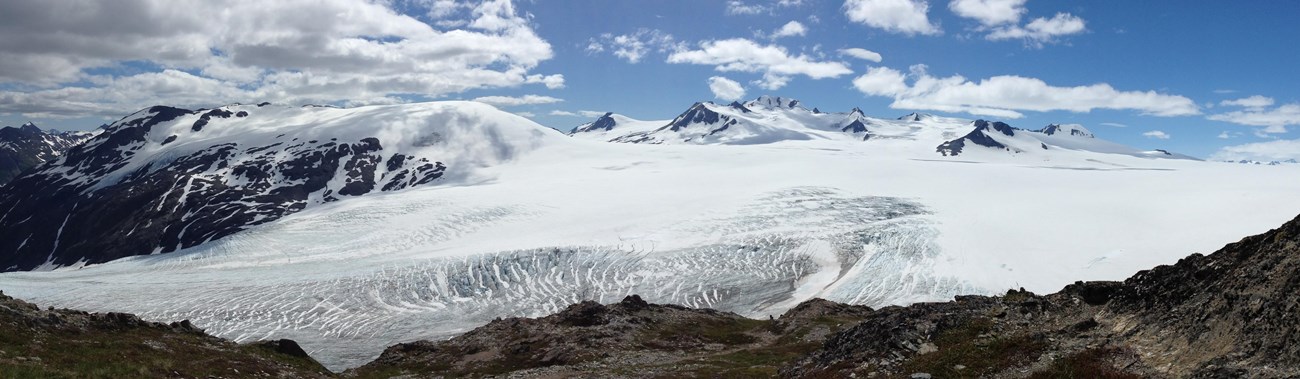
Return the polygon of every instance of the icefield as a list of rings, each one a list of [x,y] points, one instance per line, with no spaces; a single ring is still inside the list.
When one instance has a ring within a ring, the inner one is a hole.
[[[720,309],[752,317],[777,316],[799,302],[815,297],[876,307],[948,300],[958,294],[992,294],[1019,287],[1049,293],[1077,280],[1116,280],[1196,252],[1204,253],[1292,218],[1300,197],[1300,168],[1252,166],[1065,150],[1049,154],[972,151],[955,158],[934,154],[934,145],[970,130],[965,123],[948,121],[889,124],[907,138],[816,139],[753,145],[622,144],[562,136],[496,163],[467,170],[438,184],[319,205],[228,237],[172,253],[126,258],[102,265],[0,274],[0,290],[44,306],[136,313],[156,322],[188,319],[211,334],[243,341],[292,338],[328,367],[338,371],[370,361],[387,346],[412,340],[448,338],[499,317],[547,315],[583,299],[612,303],[631,293],[650,301]]]

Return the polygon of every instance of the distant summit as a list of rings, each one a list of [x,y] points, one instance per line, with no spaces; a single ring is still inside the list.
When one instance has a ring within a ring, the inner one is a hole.
[[[31,122],[27,122],[18,127],[8,127],[0,128],[0,185],[8,182],[28,170],[62,155],[67,149],[91,139],[97,135],[101,130],[86,132],[62,132],[55,130],[44,131]]]

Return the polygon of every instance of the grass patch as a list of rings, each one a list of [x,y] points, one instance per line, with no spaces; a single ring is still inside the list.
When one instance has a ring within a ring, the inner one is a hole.
[[[979,336],[992,330],[993,322],[987,319],[980,318],[971,320],[961,326],[944,331],[934,341],[939,351],[915,356],[900,367],[903,378],[912,373],[921,372],[929,373],[937,378],[975,378],[991,376],[1008,368],[1026,365],[1036,360],[1049,347],[1044,338],[1025,335],[993,338],[979,338]],[[958,365],[965,367],[957,370]]]
[[[1035,379],[1141,379],[1139,375],[1128,373],[1114,367],[1111,362],[1114,357],[1120,355],[1120,350],[1109,348],[1095,348],[1081,351],[1057,360],[1048,368],[1033,373],[1027,378]]]

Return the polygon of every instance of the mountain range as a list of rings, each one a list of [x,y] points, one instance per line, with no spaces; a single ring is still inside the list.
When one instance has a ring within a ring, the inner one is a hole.
[[[812,297],[874,308],[950,299],[956,295],[1000,293],[1009,287],[1049,293],[1075,280],[1116,280],[1195,251],[1206,251],[1295,216],[1282,205],[1300,200],[1300,183],[1288,180],[1296,166],[1259,168],[1196,160],[1176,153],[1124,146],[1075,124],[1020,128],[998,121],[961,119],[922,114],[877,119],[856,109],[832,113],[786,97],[765,97],[727,104],[695,103],[672,119],[641,121],[612,112],[564,133],[477,102],[438,102],[344,108],[263,104],[191,109],[155,106],[128,115],[0,187],[0,286],[5,292],[53,306],[139,314],[144,320],[187,320],[215,335],[239,341],[291,338],[333,370],[362,365],[396,342],[445,339],[502,316],[544,316],[586,299],[611,303],[636,292],[647,302],[711,308],[757,318],[780,315]]]

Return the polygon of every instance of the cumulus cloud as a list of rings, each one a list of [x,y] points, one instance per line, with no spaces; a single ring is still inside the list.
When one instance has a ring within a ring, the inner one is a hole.
[[[624,59],[631,63],[639,63],[649,52],[666,52],[678,45],[672,35],[661,31],[643,28],[629,34],[615,35],[607,32],[596,38],[589,40],[586,50],[593,53],[597,53],[609,50],[614,55]]]
[[[802,24],[796,21],[790,21],[771,33],[770,38],[775,39],[786,37],[800,36],[804,36],[808,29]]]
[[[1273,98],[1257,95],[1239,99],[1223,101],[1219,104],[1227,106],[1237,106],[1249,108],[1262,108],[1272,106],[1275,102]]]
[[[1149,138],[1166,140],[1171,138],[1171,136],[1165,132],[1158,130],[1153,130],[1146,132],[1142,133],[1142,135]]]
[[[959,75],[942,78],[929,75],[923,66],[917,65],[907,74],[891,68],[877,67],[869,69],[867,73],[853,80],[854,87],[864,94],[894,98],[891,108],[958,112],[1005,118],[1020,118],[1024,116],[1020,111],[1054,111],[1089,112],[1094,109],[1136,110],[1146,114],[1161,116],[1182,116],[1199,114],[1199,109],[1192,100],[1182,96],[1163,94],[1152,91],[1118,91],[1106,83],[1068,87],[1052,86],[1039,79],[1010,75],[996,76],[974,82]]]
[[[833,78],[853,73],[843,62],[821,62],[804,54],[792,55],[785,48],[775,45],[761,45],[748,39],[727,39],[700,42],[697,49],[682,49],[669,55],[667,63],[713,65],[716,70],[722,72],[743,72],[763,74],[763,78],[757,83],[763,88],[773,90],[783,87],[792,76],[801,75],[814,79]]]
[[[1287,126],[1300,125],[1300,103],[1292,103],[1279,106],[1271,109],[1266,107],[1272,104],[1272,98],[1267,101],[1258,100],[1250,101],[1253,97],[1244,99],[1249,104],[1260,106],[1242,110],[1210,115],[1207,119],[1233,123],[1241,125],[1263,127],[1258,132],[1263,135],[1285,133]]]
[[[473,101],[481,102],[495,106],[502,107],[526,105],[546,104],[557,103],[565,100],[548,96],[528,94],[520,97],[500,96],[486,96],[473,99]]]
[[[1276,140],[1264,142],[1251,143],[1220,148],[1217,152],[1211,155],[1210,159],[1222,161],[1253,160],[1266,162],[1271,161],[1300,160],[1300,140]]]
[[[937,35],[942,33],[937,24],[931,22],[928,17],[929,4],[923,0],[846,0],[843,6],[845,13],[849,20],[893,33],[908,35]]]
[[[1020,19],[1027,11],[1024,5],[1027,0],[954,0],[949,3],[949,9],[958,16],[976,20],[985,26],[994,26],[1004,24],[1013,24],[1018,23]]]
[[[880,54],[870,50],[859,48],[848,48],[839,50],[839,54],[878,63],[882,61],[882,57]]]
[[[0,90],[0,112],[39,113],[45,116],[114,116],[159,103],[181,106],[210,106],[239,101],[271,101],[293,103],[389,103],[407,95],[436,97],[472,89],[540,84],[552,89],[563,87],[563,76],[531,73],[539,63],[552,57],[552,49],[515,10],[510,0],[491,0],[475,3],[434,1],[426,4],[429,16],[462,16],[461,29],[442,31],[410,15],[398,13],[385,2],[341,0],[291,0],[268,2],[253,0],[138,0],[121,2],[16,0],[0,2],[0,50],[7,53],[0,61],[0,82],[25,90]],[[192,85],[186,93],[142,92],[159,86],[168,91],[181,84]]]
[[[1023,27],[1014,25],[996,28],[985,37],[989,40],[1023,39],[1028,46],[1041,47],[1045,44],[1057,42],[1058,37],[1082,33],[1086,30],[1086,23],[1082,18],[1066,13],[1058,13],[1051,18],[1036,18]]]
[[[708,79],[709,88],[716,98],[729,101],[734,101],[743,98],[746,92],[741,84],[733,80],[723,77],[715,76]]]

